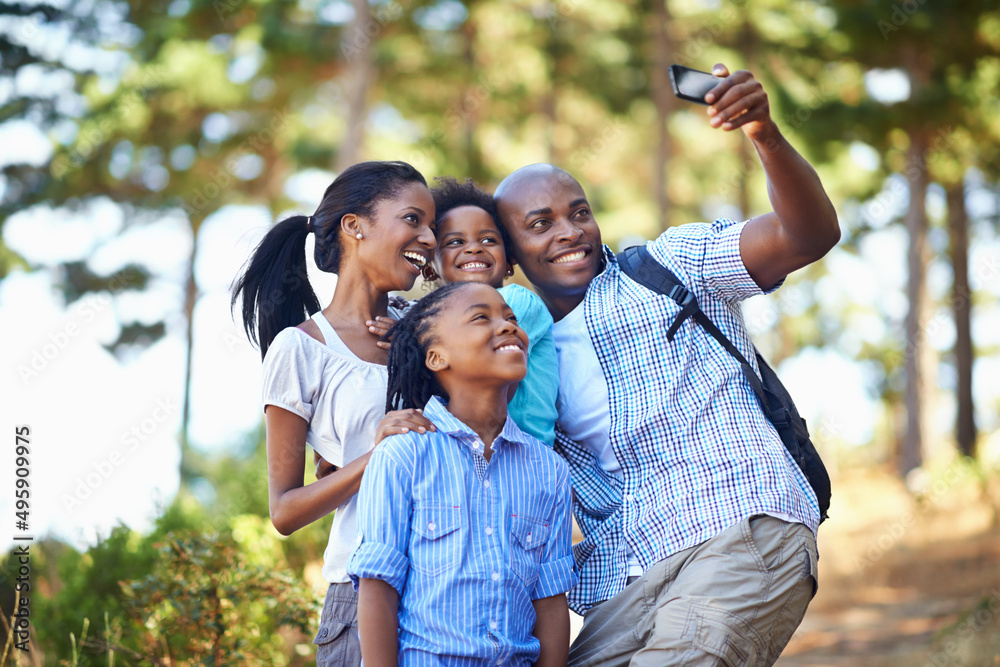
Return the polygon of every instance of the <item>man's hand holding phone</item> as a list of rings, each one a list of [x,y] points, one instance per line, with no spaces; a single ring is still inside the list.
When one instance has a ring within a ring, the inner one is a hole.
[[[731,131],[740,127],[752,141],[766,141],[776,128],[770,117],[768,97],[761,84],[750,72],[743,70],[730,74],[726,66],[720,63],[713,67],[711,74],[675,65],[671,66],[671,81],[675,94],[681,98],[709,105],[708,112],[711,127]],[[705,91],[713,80],[718,80],[713,87]]]

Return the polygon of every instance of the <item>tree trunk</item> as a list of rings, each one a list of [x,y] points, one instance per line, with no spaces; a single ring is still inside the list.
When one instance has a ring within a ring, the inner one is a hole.
[[[464,42],[464,57],[466,65],[467,76],[460,108],[463,120],[464,148],[466,159],[466,176],[480,183],[485,182],[488,177],[482,157],[477,145],[475,136],[481,112],[481,107],[485,102],[489,92],[479,80],[481,69],[477,67],[475,44],[477,37],[477,27],[471,11],[461,31]]]
[[[334,167],[338,173],[360,160],[364,139],[364,129],[367,116],[367,98],[374,72],[372,57],[372,43],[377,32],[378,23],[373,19],[368,0],[353,0],[355,16],[345,34],[342,44],[341,52],[347,61],[347,70],[344,80],[344,88],[348,106],[348,118],[344,137],[337,154]]]
[[[555,35],[558,30],[559,20],[554,23],[546,42],[549,70],[549,77],[548,86],[541,101],[541,113],[546,119],[546,124],[544,132],[545,150],[545,162],[556,164],[554,152],[554,131],[556,123],[556,96],[559,53]]]
[[[189,434],[192,378],[193,340],[193,315],[199,294],[195,276],[195,264],[197,249],[198,232],[202,219],[191,219],[192,245],[189,260],[185,291],[184,313],[185,317],[185,345],[186,352],[183,399],[182,420],[180,431],[180,483],[182,490],[195,474],[191,453]]]
[[[737,205],[740,211],[741,219],[746,220],[751,217],[750,211],[751,207],[749,185],[750,176],[760,163],[756,151],[752,147],[752,143],[741,136],[738,146],[739,167],[737,189]],[[740,49],[750,71],[756,72],[761,69],[757,61],[758,41],[755,29],[744,13],[740,33]]]
[[[968,218],[965,203],[964,184],[960,181],[949,186],[946,191],[948,211],[948,224],[950,240],[950,255],[954,276],[952,292],[952,305],[956,334],[954,351],[957,376],[956,398],[957,404],[956,437],[959,452],[966,456],[975,457],[976,433],[972,387],[972,377],[974,354],[971,336],[971,296],[968,273]]]
[[[661,231],[669,227],[669,203],[667,189],[667,170],[672,152],[672,141],[667,125],[670,114],[674,107],[674,97],[669,81],[668,68],[672,61],[673,45],[668,29],[670,18],[667,0],[654,0],[653,4],[651,33],[652,41],[652,70],[650,79],[652,86],[652,98],[656,109],[657,147],[654,159],[653,180],[653,194]]]
[[[905,217],[905,223],[909,236],[907,293],[909,308],[905,321],[906,345],[904,358],[906,379],[904,402],[906,409],[906,428],[898,458],[899,473],[903,476],[923,463],[923,413],[925,406],[924,368],[922,349],[924,344],[926,243],[927,225],[925,202],[928,179],[926,160],[927,138],[921,131],[912,132],[906,171],[910,195],[909,207]]]

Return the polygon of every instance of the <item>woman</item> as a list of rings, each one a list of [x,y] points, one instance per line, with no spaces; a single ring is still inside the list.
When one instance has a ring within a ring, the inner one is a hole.
[[[357,600],[345,568],[355,537],[355,498],[372,448],[382,437],[411,430],[434,430],[430,422],[413,409],[384,415],[387,352],[369,332],[368,322],[389,315],[388,292],[409,289],[435,250],[433,201],[422,174],[403,162],[364,162],[346,169],[327,189],[314,216],[292,216],[273,227],[258,246],[233,291],[233,304],[241,297],[243,323],[250,339],[259,342],[264,362],[263,400],[266,423],[270,515],[275,528],[284,536],[336,510],[322,571],[329,584],[317,638],[317,665],[359,665],[360,655],[357,634]],[[308,233],[315,233],[315,262],[319,269],[339,276],[332,301],[322,312],[306,273],[305,244]],[[336,466],[336,471],[309,485],[304,485],[305,444]]]

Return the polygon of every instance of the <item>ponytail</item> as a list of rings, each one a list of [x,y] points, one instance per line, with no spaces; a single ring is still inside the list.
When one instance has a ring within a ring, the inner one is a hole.
[[[243,325],[250,340],[259,346],[263,358],[274,338],[282,329],[299,324],[307,317],[320,309],[317,297],[308,279],[304,245],[309,231],[309,217],[298,215],[287,218],[270,229],[253,253],[243,273],[237,280],[232,290],[231,307],[240,299]]]
[[[399,409],[423,408],[432,396],[437,395],[447,399],[447,395],[434,374],[425,364],[427,348],[435,342],[432,330],[435,318],[440,312],[444,302],[451,294],[471,283],[465,282],[457,282],[444,285],[412,305],[382,339],[391,341],[387,366],[388,370],[386,412]]]

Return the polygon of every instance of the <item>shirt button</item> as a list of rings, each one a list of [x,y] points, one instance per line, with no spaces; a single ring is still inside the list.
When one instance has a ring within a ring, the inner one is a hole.
[[[427,529],[432,531],[436,529],[436,524],[433,522],[429,522],[427,527],[429,528]]]
[[[526,536],[526,542],[530,543],[532,541],[532,537],[530,534]]]
[[[484,480],[483,484],[484,488],[488,488],[487,489],[491,487],[491,482],[488,480]]]
[[[634,498],[633,494],[626,494],[625,496],[625,500],[629,502],[633,501],[635,499]]]
[[[492,620],[489,623],[489,625],[492,630],[496,630],[498,628],[498,624],[496,621]]]
[[[494,581],[498,581],[500,578],[500,574],[497,572],[493,572],[490,578]]]
[[[488,526],[485,529],[485,533],[488,535],[492,535],[493,533],[494,532],[492,527]]]

